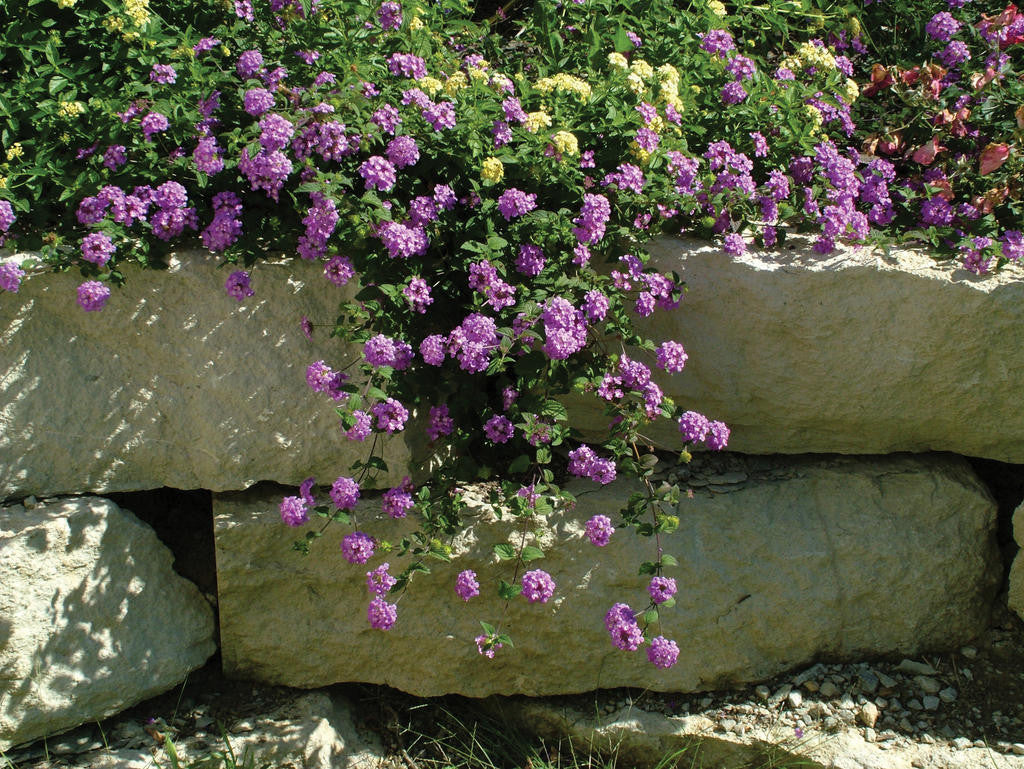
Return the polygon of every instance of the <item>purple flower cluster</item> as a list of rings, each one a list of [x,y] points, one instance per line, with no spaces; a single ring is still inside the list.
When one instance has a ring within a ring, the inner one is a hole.
[[[587,318],[591,322],[598,322],[604,320],[607,314],[610,304],[608,297],[596,288],[587,292],[582,308]]]
[[[82,259],[102,267],[109,261],[116,249],[110,238],[105,233],[92,233],[84,237],[81,246]]]
[[[431,441],[435,441],[443,435],[450,435],[454,429],[454,421],[450,416],[448,407],[445,403],[440,405],[432,407],[429,412],[429,423],[426,429],[427,434]]]
[[[682,345],[677,342],[669,340],[663,343],[657,348],[657,365],[664,370],[673,373],[677,373],[683,370],[686,361],[688,357]]]
[[[554,360],[564,360],[582,349],[586,344],[586,328],[585,317],[582,311],[577,309],[565,298],[556,296],[549,299],[546,303],[541,317],[544,325],[545,339],[543,350],[548,357]]]
[[[507,222],[515,218],[524,215],[535,209],[537,196],[533,193],[526,193],[516,188],[509,188],[498,198],[498,209]]]
[[[109,171],[115,171],[127,162],[126,147],[123,145],[111,145],[105,151],[103,157],[103,164]]]
[[[368,620],[371,627],[375,629],[384,630],[389,630],[395,623],[397,619],[397,608],[396,604],[388,603],[381,597],[378,596],[371,601],[368,608]]]
[[[637,194],[641,194],[645,185],[645,180],[641,169],[637,166],[627,163],[623,163],[618,166],[617,170],[606,175],[602,181],[602,185],[606,186],[614,184],[620,190],[629,190]]]
[[[926,33],[934,39],[943,42],[948,42],[959,30],[961,25],[951,14],[945,11],[941,11],[933,15],[925,27]]]
[[[393,188],[396,182],[396,170],[394,165],[387,159],[381,156],[372,156],[361,164],[358,170],[360,175],[363,179],[367,190],[374,189],[387,192]]]
[[[519,249],[516,264],[516,269],[521,273],[530,277],[534,277],[538,275],[543,271],[545,264],[545,258],[543,252],[540,247],[532,244],[522,244]]]
[[[472,598],[478,595],[480,586],[476,578],[476,573],[471,570],[463,570],[457,577],[455,585],[455,592],[461,599],[468,602]]]
[[[639,627],[631,608],[627,604],[617,603],[611,607],[605,616],[605,626],[611,637],[613,645],[617,648],[628,651],[635,651],[643,643],[643,634]]]
[[[597,243],[604,237],[606,224],[611,214],[611,207],[607,198],[602,195],[594,194],[585,194],[583,205],[579,214],[573,221],[575,226],[573,232],[579,243],[583,245],[592,245]]]
[[[344,433],[349,440],[360,442],[364,441],[370,434],[372,430],[372,421],[370,416],[367,412],[360,410],[356,410],[351,413],[354,420],[353,426],[345,431]]]
[[[390,0],[386,0],[378,10],[377,15],[383,31],[394,31],[400,29],[402,22],[402,18],[401,5],[397,2]]]
[[[503,444],[508,442],[514,435],[514,427],[511,421],[502,415],[495,415],[488,420],[484,425],[484,430],[485,434],[490,441],[496,444]]]
[[[253,191],[264,190],[269,198],[277,202],[280,191],[284,184],[285,179],[290,175],[293,169],[291,161],[280,151],[269,152],[262,150],[253,157],[249,155],[248,148],[243,148],[238,165],[239,170],[245,175]]]
[[[328,281],[339,287],[345,285],[354,276],[355,271],[350,259],[346,256],[342,255],[334,255],[325,265],[324,270],[324,274]]]
[[[599,458],[591,448],[585,444],[568,453],[569,459],[568,472],[579,477],[586,477],[605,486],[616,478],[616,468],[614,460]]]
[[[431,102],[422,109],[421,114],[424,120],[430,124],[434,131],[440,131],[443,129],[451,129],[455,127],[456,123],[456,115],[453,103],[445,101],[435,103]]]
[[[258,123],[261,131],[259,142],[264,151],[270,153],[286,148],[294,133],[294,125],[284,117],[275,113],[271,113],[264,116]]]
[[[370,594],[376,596],[383,598],[397,582],[397,579],[389,573],[390,564],[385,562],[373,570],[366,572],[366,580],[367,588]]]
[[[144,134],[144,140],[150,143],[154,134],[164,132],[169,126],[168,119],[163,114],[156,112],[150,112],[141,119],[140,124]]]
[[[229,276],[225,284],[226,293],[240,302],[250,296],[254,295],[254,291],[251,287],[250,277],[248,271],[234,271]]]
[[[409,412],[397,399],[388,398],[383,402],[372,405],[371,411],[376,419],[376,428],[391,434],[402,431],[409,416]]]
[[[382,498],[382,511],[390,517],[396,519],[406,517],[408,512],[414,505],[412,494],[413,485],[407,475],[400,485],[385,492]]]
[[[666,602],[676,594],[677,588],[675,580],[672,578],[656,576],[649,582],[648,591],[654,604],[661,604]]]
[[[547,572],[539,569],[525,572],[522,577],[522,593],[529,603],[546,603],[553,595],[556,588],[555,582]]]
[[[431,295],[431,289],[425,280],[419,277],[413,277],[410,281],[408,285],[403,288],[403,294],[409,301],[413,311],[419,314],[425,314],[429,305],[434,301]]]
[[[487,369],[491,351],[496,348],[498,339],[495,323],[493,319],[475,312],[466,317],[460,325],[450,333],[448,340],[448,353],[457,358],[461,369],[471,373],[478,373]]]
[[[713,450],[722,450],[727,444],[730,433],[729,428],[721,421],[710,421],[702,414],[692,411],[687,411],[679,419],[679,428],[685,442],[690,443],[705,442],[707,446]]]
[[[208,136],[199,139],[193,153],[193,161],[198,171],[210,175],[220,172],[224,167],[224,162],[220,150],[214,137]]]
[[[415,164],[419,159],[420,155],[417,143],[413,137],[402,135],[397,136],[388,143],[386,150],[387,157],[396,169],[401,169]]]
[[[386,221],[380,224],[377,229],[378,236],[387,249],[390,258],[408,258],[425,254],[429,246],[429,240],[423,227],[409,223]]]
[[[0,289],[14,293],[18,292],[22,279],[26,272],[13,262],[4,262],[0,264]]]
[[[260,72],[263,68],[264,61],[261,52],[257,50],[248,50],[239,55],[236,65],[236,71],[240,78],[244,80],[251,79]]]
[[[339,476],[332,485],[330,492],[330,496],[336,507],[340,510],[353,510],[360,496],[360,489],[358,484],[353,478],[344,476]]]
[[[159,84],[172,84],[176,82],[176,72],[172,65],[156,64],[152,67],[149,77],[150,81]]]
[[[307,501],[299,496],[285,496],[280,504],[280,515],[283,522],[290,527],[297,527],[302,525],[307,522],[309,518]]]
[[[716,55],[723,59],[726,58],[728,52],[735,49],[735,44],[732,35],[726,30],[716,29],[700,35],[701,41],[700,48],[705,51]]]
[[[611,537],[615,530],[612,524],[611,519],[604,515],[598,514],[590,518],[587,522],[585,528],[585,536],[594,546],[603,547],[609,544]]]
[[[427,76],[427,71],[425,61],[420,57],[406,53],[394,53],[387,60],[389,70],[391,74],[396,76],[401,75],[407,78],[418,80]]]
[[[82,309],[88,312],[101,310],[105,305],[110,295],[110,288],[98,281],[91,280],[83,283],[77,288],[77,302]]]
[[[297,251],[302,259],[315,260],[325,255],[327,250],[327,243],[334,231],[339,220],[336,205],[333,200],[319,192],[313,192],[310,197],[313,203],[303,220],[305,227],[305,232],[298,240]]]
[[[496,311],[515,304],[515,298],[516,288],[499,277],[496,269],[487,259],[470,265],[468,282],[470,287],[484,296],[487,300],[489,305]]]
[[[671,667],[676,663],[679,653],[678,645],[674,642],[661,636],[656,636],[651,642],[647,652],[648,660],[658,668],[666,669]]]
[[[369,560],[373,555],[375,551],[375,543],[372,537],[362,532],[357,531],[347,535],[343,539],[341,545],[342,554],[348,562],[355,564],[362,564]],[[332,496],[335,494],[332,488]]]

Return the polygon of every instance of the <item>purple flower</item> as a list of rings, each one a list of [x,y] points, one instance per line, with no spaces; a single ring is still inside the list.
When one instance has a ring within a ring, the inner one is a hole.
[[[339,510],[353,510],[360,496],[360,489],[358,484],[353,478],[344,476],[339,476],[332,485],[330,492],[331,499]]]
[[[733,81],[724,86],[721,93],[721,101],[727,105],[735,105],[745,100],[748,94],[739,82]]]
[[[366,573],[366,582],[368,591],[373,595],[383,598],[397,582],[396,578],[389,574],[390,563],[385,562],[375,569]]]
[[[540,274],[544,267],[545,263],[544,255],[540,247],[532,244],[524,244],[520,246],[516,263],[516,269],[521,273],[530,277],[534,277]]]
[[[573,221],[576,226],[573,231],[580,245],[590,245],[598,243],[603,237],[605,233],[605,226],[611,215],[611,206],[606,196],[595,194],[584,194],[584,200],[580,213]],[[586,255],[589,259],[589,250]]]
[[[176,72],[172,65],[155,64],[152,68],[149,77],[150,81],[159,84],[172,84],[176,82]]]
[[[210,175],[215,174],[224,169],[224,162],[214,137],[204,137],[199,140],[193,152],[193,160],[198,171]]]
[[[700,48],[706,52],[715,54],[724,59],[728,51],[735,49],[735,44],[732,35],[726,30],[716,29],[699,36],[701,40]]]
[[[394,519],[405,518],[408,510],[415,506],[411,493],[413,487],[407,475],[400,486],[392,488],[385,492],[382,498],[382,511]]]
[[[666,669],[673,666],[678,659],[679,651],[677,644],[673,641],[667,639],[662,636],[657,636],[652,640],[647,652],[647,655],[650,662],[659,668]]]
[[[123,145],[111,145],[105,151],[103,157],[103,164],[109,171],[115,171],[127,162],[126,147]]]
[[[664,370],[674,374],[682,371],[688,357],[682,345],[674,341],[666,341],[659,346],[657,350],[657,365]]]
[[[351,415],[356,423],[344,433],[349,440],[361,442],[365,440],[371,433],[371,417],[367,412],[360,410],[355,410]]]
[[[655,604],[661,604],[666,602],[676,594],[677,588],[675,580],[672,578],[656,576],[652,578],[647,590]]]
[[[604,515],[598,514],[589,519],[586,524],[585,531],[585,536],[594,546],[603,547],[609,543],[611,537],[615,530],[612,524],[611,519]]]
[[[280,504],[280,513],[282,521],[290,527],[296,527],[300,526],[308,521],[308,510],[306,501],[300,497],[294,496],[288,496],[283,498]]]
[[[165,131],[169,126],[168,119],[163,114],[156,112],[149,112],[141,119],[140,124],[143,130],[145,142],[150,142],[153,134]]]
[[[692,443],[703,441],[710,428],[709,420],[703,415],[697,412],[691,411],[687,411],[679,419],[679,428],[685,442]]]
[[[613,645],[622,650],[633,651],[638,649],[643,640],[643,635],[635,619],[632,609],[627,604],[617,603],[605,614],[605,625],[611,637]]]
[[[529,603],[546,603],[552,596],[556,587],[555,583],[548,573],[539,569],[526,572],[522,577],[522,593]]]
[[[77,290],[77,303],[86,311],[98,311],[103,309],[110,295],[110,288],[98,281],[93,280],[82,283]]]
[[[392,221],[384,221],[378,227],[377,235],[388,250],[389,258],[407,258],[425,254],[429,246],[429,240],[423,227]]]
[[[610,304],[606,295],[597,289],[592,289],[586,294],[584,302],[582,306],[588,320],[592,322],[598,322],[604,320],[607,314]]]
[[[102,233],[91,233],[84,238],[81,245],[82,258],[101,267],[107,263],[115,251],[115,247],[110,238],[106,235]]]
[[[245,111],[254,117],[260,117],[274,107],[275,99],[274,94],[263,88],[256,87],[246,91],[243,98],[243,106]]]
[[[393,366],[395,361],[395,341],[381,334],[378,334],[366,342],[364,346],[364,356],[367,362],[373,367]]]
[[[512,134],[508,123],[499,120],[494,122],[492,129],[493,140],[495,148],[501,147],[510,142],[512,138]]]
[[[450,416],[448,408],[446,404],[432,407],[429,412],[429,423],[426,431],[431,441],[436,441],[441,435],[450,435],[454,428],[454,421]]]
[[[516,217],[524,215],[536,208],[536,201],[537,195],[532,193],[526,193],[516,188],[510,188],[501,195],[498,200],[498,209],[507,222]]]
[[[756,70],[754,62],[750,59],[741,55],[736,55],[728,61],[725,68],[733,77],[736,82],[752,78]]]
[[[721,450],[726,447],[731,432],[725,423],[718,421],[713,421],[709,423],[709,431],[706,440],[706,445],[713,450]]]
[[[348,257],[341,255],[334,255],[326,264],[324,270],[325,277],[332,283],[337,286],[344,286],[355,274],[351,261]]]
[[[381,26],[384,31],[392,31],[397,30],[401,27],[402,21],[401,5],[397,2],[389,0],[382,3],[377,13]]]
[[[248,272],[244,271],[235,271],[230,274],[226,282],[225,287],[227,294],[240,302],[250,296],[254,295],[254,292],[250,285],[250,277]]]
[[[259,141],[265,151],[271,153],[286,148],[294,133],[294,126],[290,121],[278,114],[272,113],[262,118],[259,122],[261,133]]]
[[[751,132],[749,135],[753,142],[754,146],[754,157],[763,157],[767,155],[769,149],[767,141],[763,135],[759,132]]]
[[[445,357],[445,352],[444,337],[440,335],[430,335],[423,340],[420,345],[420,353],[426,363],[435,366],[441,366]]]
[[[379,126],[384,133],[393,134],[398,125],[401,124],[402,120],[398,111],[392,104],[386,104],[373,112],[371,118],[372,122]]]
[[[514,427],[511,421],[502,415],[495,415],[484,424],[484,431],[488,439],[494,443],[499,444],[507,443],[514,435]]]
[[[404,135],[398,136],[391,140],[387,146],[386,151],[388,158],[395,168],[399,169],[413,165],[419,160],[420,155],[418,145],[413,137]]]
[[[218,39],[213,37],[203,37],[197,44],[193,46],[193,52],[197,54],[211,50],[222,42]]]
[[[408,78],[419,80],[427,75],[425,61],[421,58],[412,54],[400,53],[394,53],[388,59],[388,65],[390,73],[396,76],[401,74]]]
[[[13,262],[4,262],[0,264],[0,289],[14,293],[18,292],[22,279],[26,272]],[[7,201],[0,201],[2,203]]]
[[[935,13],[925,27],[926,33],[933,38],[941,42],[948,42],[959,30],[961,25],[951,14],[945,11]]]
[[[742,237],[739,233],[730,233],[725,236],[722,250],[731,255],[738,256],[746,253],[746,245]]]
[[[432,103],[426,106],[421,112],[423,119],[429,123],[436,132],[446,128],[451,129],[456,126],[456,116],[453,103],[446,101],[436,103]]]
[[[403,430],[409,415],[408,411],[397,399],[389,398],[384,402],[375,404],[370,410],[377,419],[376,428],[385,431],[390,434]]]
[[[477,581],[475,572],[471,570],[465,570],[460,572],[456,580],[455,589],[456,594],[463,600],[468,602],[472,598],[479,595],[479,584]]]
[[[355,564],[361,564],[366,562],[374,555],[375,547],[375,543],[372,537],[362,532],[357,531],[347,535],[343,539],[341,545],[342,554],[348,562]]]
[[[249,50],[242,53],[237,60],[236,70],[240,78],[245,79],[250,79],[263,69],[263,57],[259,50]]]
[[[602,185],[607,186],[614,183],[620,190],[630,190],[637,194],[641,194],[645,185],[645,180],[641,169],[637,166],[627,163],[622,163],[615,172],[607,174],[602,181]]]
[[[415,277],[410,280],[410,284],[403,288],[403,294],[409,301],[414,312],[421,314],[425,314],[428,306],[434,301],[431,295],[431,287],[421,278]]]
[[[1003,233],[1001,241],[1003,256],[1009,260],[1015,262],[1019,261],[1024,255],[1024,235],[1021,231],[1013,230],[1008,230]]]
[[[261,151],[253,157],[249,156],[248,148],[244,148],[237,167],[246,177],[253,191],[261,189],[265,190],[268,197],[276,202],[280,191],[286,178],[290,175],[293,169],[291,161],[280,151],[269,152]]]
[[[388,630],[395,624],[397,617],[397,605],[385,602],[382,597],[376,597],[370,603],[368,609],[368,621],[372,628],[382,630]]]

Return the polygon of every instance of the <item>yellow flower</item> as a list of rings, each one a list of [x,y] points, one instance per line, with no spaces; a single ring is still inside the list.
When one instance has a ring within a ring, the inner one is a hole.
[[[655,115],[648,125],[649,129],[660,134],[663,129],[664,129],[665,123],[663,118],[659,115]]]
[[[429,76],[425,76],[417,81],[418,85],[431,96],[433,96],[440,91],[443,85],[439,79]]]
[[[494,157],[488,157],[483,162],[481,174],[482,180],[494,183],[501,181],[504,175],[503,163],[498,159]]]
[[[124,29],[125,21],[120,17],[111,15],[104,18],[103,25],[111,32],[119,32]]]
[[[70,144],[71,140],[70,134],[64,131],[59,138],[62,143],[66,145]]]
[[[552,143],[557,151],[563,155],[571,156],[575,156],[579,154],[578,140],[573,133],[566,131],[558,131],[552,137]]]
[[[546,128],[551,126],[551,118],[545,111],[528,112],[524,126],[526,130],[532,133],[536,133],[541,127]]]
[[[631,142],[631,153],[639,160],[641,164],[646,164],[650,158],[650,152],[639,147],[639,145],[635,142]]]
[[[712,13],[720,18],[725,18],[727,15],[727,11],[723,3],[718,0],[709,0],[708,7],[712,12]]]
[[[608,55],[608,61],[611,66],[625,70],[629,68],[629,64],[624,55],[618,52],[613,52]]]
[[[122,40],[127,43],[131,43],[137,41],[140,37],[139,33],[134,31],[130,31],[122,34]]]
[[[845,84],[844,91],[848,104],[852,104],[858,98],[860,93],[858,84],[852,78],[847,78]]]
[[[812,124],[811,132],[812,134],[817,133],[823,123],[823,119],[822,114],[818,108],[812,105],[805,105],[804,108],[808,115]]]
[[[73,7],[76,1],[77,0],[57,0],[57,4],[59,8],[65,9]]]
[[[630,70],[645,80],[647,80],[653,77],[654,73],[653,67],[647,62],[641,59],[636,59],[630,67]]]
[[[559,73],[551,77],[543,77],[535,83],[535,88],[542,93],[548,94],[553,91],[573,93],[584,101],[588,100],[592,93],[590,85],[585,80],[563,73]]]
[[[656,72],[659,82],[665,85],[674,83],[677,88],[680,77],[679,73],[673,65],[669,64],[663,64],[657,68]]]
[[[410,22],[409,29],[413,31],[421,30],[425,28],[425,24],[420,17],[419,13],[417,13]]]
[[[8,177],[4,176],[0,176],[0,188],[6,188],[7,186]]]
[[[468,79],[464,73],[460,71],[455,71],[448,79],[444,86],[444,90],[447,95],[453,95],[468,86]]]
[[[472,67],[468,70],[469,76],[472,80],[486,80],[488,76],[486,70],[480,68]]]
[[[847,23],[848,29],[850,33],[853,37],[858,37],[861,32],[861,25],[857,17],[854,16],[849,18]]]
[[[150,18],[148,0],[126,0],[125,5],[125,11],[136,27],[140,27],[146,24]]]
[[[11,161],[23,155],[23,148],[20,142],[16,142],[7,150],[6,155],[7,160]]]
[[[229,47],[225,45],[221,45],[221,51],[222,55],[226,57],[230,57],[231,55],[231,51]]]
[[[627,77],[627,82],[628,86],[632,92],[639,95],[644,91],[646,87],[642,78],[635,73],[631,72]]]
[[[76,117],[85,111],[85,107],[81,102],[75,101],[61,101],[58,106],[58,113],[61,117],[69,119]]]

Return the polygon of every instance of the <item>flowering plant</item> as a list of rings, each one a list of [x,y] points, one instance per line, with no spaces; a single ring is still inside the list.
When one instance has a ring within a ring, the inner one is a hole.
[[[0,289],[16,292],[27,271],[77,268],[85,278],[75,298],[84,311],[101,311],[126,259],[158,267],[165,251],[196,241],[231,267],[224,302],[243,302],[259,292],[259,258],[277,251],[322,264],[325,281],[342,287],[339,319],[301,319],[307,334],[330,332],[349,344],[332,360],[311,361],[305,376],[312,392],[339,415],[339,440],[363,442],[367,455],[333,479],[326,500],[318,501],[314,478],[280,503],[283,523],[307,529],[300,551],[334,524],[350,527],[341,539],[341,557],[368,570],[368,622],[385,631],[398,620],[396,597],[433,561],[451,561],[447,542],[462,525],[463,484],[489,479],[495,512],[529,522],[574,499],[560,484],[566,473],[606,485],[623,471],[647,481],[625,504],[619,522],[594,515],[585,534],[597,548],[608,545],[617,524],[654,538],[656,557],[639,568],[651,579],[639,609],[617,602],[604,617],[613,644],[634,651],[646,641],[650,662],[668,668],[679,652],[674,642],[654,631],[677,590],[660,537],[676,529],[680,488],[650,483],[658,458],[647,428],[658,419],[677,422],[683,460],[693,446],[724,449],[730,429],[664,396],[658,376],[681,373],[688,358],[681,340],[656,342],[637,332],[634,320],[678,307],[685,288],[679,276],[651,266],[644,244],[657,234],[692,231],[720,238],[727,253],[782,244],[788,230],[813,231],[817,250],[895,236],[941,241],[958,232],[978,251],[1016,261],[1021,256],[1018,206],[1019,131],[1010,138],[1004,113],[973,140],[980,177],[1005,181],[1005,193],[987,211],[959,209],[935,228],[905,232],[911,218],[934,219],[945,177],[917,173],[929,149],[898,157],[884,149],[893,138],[858,135],[857,123],[893,85],[873,67],[864,79],[872,44],[850,11],[814,15],[822,23],[799,38],[785,21],[792,4],[754,5],[733,16],[718,2],[689,15],[661,3],[536,2],[521,31],[501,37],[513,20],[478,26],[456,1],[430,5],[322,0],[235,0],[228,8],[197,1],[189,11],[198,28],[183,25],[184,9],[150,1],[41,0],[6,30],[0,71],[15,85],[3,104],[0,236],[39,253],[38,259],[0,264]],[[352,516],[358,499],[384,477],[383,443],[423,430],[433,451],[429,478],[407,479],[381,496],[381,517],[419,517],[419,529],[396,543],[380,541]],[[545,553],[523,539],[494,548],[508,572],[496,581],[501,598],[544,604],[558,592],[557,577],[533,566]],[[1018,17],[1009,11],[986,27],[1000,50],[988,83],[1013,83]],[[608,421],[603,441],[583,444],[564,403],[571,393],[599,399]],[[476,648],[489,657],[512,640],[500,625],[484,624]],[[469,602],[481,589],[479,575],[464,569],[453,582],[456,597]],[[919,72],[891,91],[910,100],[928,76]],[[961,29],[940,16],[927,34],[950,39]],[[404,559],[401,573],[375,561],[386,552]]]

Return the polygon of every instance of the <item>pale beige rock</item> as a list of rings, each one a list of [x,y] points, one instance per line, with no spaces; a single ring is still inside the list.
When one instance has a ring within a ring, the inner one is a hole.
[[[556,694],[622,686],[648,687],[664,691],[694,691],[762,679],[812,661],[956,648],[984,628],[995,584],[994,503],[964,460],[949,456],[865,458],[769,458],[707,455],[686,470],[714,475],[742,469],[747,480],[716,493],[700,487],[679,505],[680,530],[662,542],[681,565],[666,571],[679,585],[678,606],[665,611],[660,632],[679,642],[680,662],[667,672],[654,669],[642,651],[633,654],[614,649],[603,626],[604,613],[617,601],[640,607],[647,604],[646,579],[637,575],[638,563],[654,557],[655,542],[621,529],[607,548],[596,549],[583,539],[583,522],[600,512],[617,521],[631,487],[619,481],[604,489],[588,483],[574,513],[557,512],[521,528],[508,516],[494,523],[476,491],[468,519],[477,521],[453,543],[455,558],[450,565],[427,560],[433,573],[417,575],[400,601],[397,625],[387,633],[368,626],[365,572],[387,560],[396,574],[410,562],[393,554],[375,556],[367,565],[349,565],[338,552],[338,541],[353,528],[336,525],[314,543],[309,558],[293,552],[292,542],[303,534],[280,523],[278,503],[292,489],[259,487],[246,493],[214,495],[223,666],[234,675],[309,689],[342,680],[382,683],[419,695]],[[513,577],[510,563],[498,567],[493,545],[505,541],[519,541],[525,527],[525,541],[539,545],[548,556],[528,566],[549,571],[559,587],[550,603],[529,605],[520,596],[505,611],[496,595],[497,579]],[[361,530],[396,544],[412,524],[381,519],[379,500],[363,500],[356,514]],[[478,655],[473,642],[481,620],[502,626],[514,638],[515,648],[499,650],[493,661]],[[454,578],[463,568],[477,571],[483,594],[466,604],[453,595]]]
[[[72,271],[26,279],[18,293],[0,297],[0,499],[47,494],[137,490],[167,486],[179,488],[242,489],[261,479],[297,484],[310,475],[332,479],[365,454],[366,446],[345,440],[329,397],[311,392],[305,381],[306,366],[320,358],[338,369],[353,360],[353,350],[328,335],[338,315],[339,302],[352,292],[332,285],[322,276],[322,266],[301,260],[261,262],[252,274],[255,295],[240,303],[225,294],[224,285],[230,269],[218,269],[216,256],[190,251],[172,257],[166,272],[125,267],[126,286],[115,290],[103,311],[86,313],[74,303],[81,276]],[[409,453],[400,437],[387,440],[387,456],[400,479]],[[312,342],[306,339],[299,325],[304,314],[317,324]]]
[[[702,241],[662,238],[650,246],[655,265],[677,271],[689,287],[681,306],[676,312],[656,311],[650,319],[637,321],[638,328],[655,338],[681,341],[690,357],[682,373],[658,378],[664,391],[681,405],[731,426],[730,450],[752,453],[812,453],[825,452],[877,454],[939,450],[1009,462],[1024,463],[1024,410],[1015,407],[1007,384],[1024,366],[1024,348],[1013,341],[1024,320],[1024,269],[1013,265],[993,276],[979,277],[948,263],[937,263],[925,254],[897,250],[891,254],[844,247],[824,257],[804,245],[778,254],[756,250],[735,258]],[[574,401],[574,418],[579,425],[601,426],[600,403]],[[667,423],[652,429],[652,436],[672,449],[681,440],[675,426]],[[653,355],[640,357],[654,367]]]
[[[200,667],[215,650],[213,613],[194,585],[172,572],[172,555],[149,527],[109,500],[91,497],[50,501],[30,511],[18,505],[0,510],[0,674],[0,750],[106,717],[175,686],[192,670]]]
[[[542,701],[511,700],[487,705],[502,713],[503,717],[522,723],[550,741],[570,740],[576,750],[616,756],[618,765],[649,767],[667,756],[676,756],[681,766],[695,765],[707,769],[733,769],[739,766],[801,766],[810,769],[915,769],[920,766],[950,769],[1024,769],[1024,758],[999,754],[984,748],[953,749],[946,745],[914,743],[882,746],[867,741],[856,731],[831,733],[809,729],[799,738],[792,728],[780,724],[771,728],[754,728],[743,735],[717,730],[715,722],[703,716],[668,716],[628,707],[602,717]]]
[[[1008,581],[1008,607],[1024,619],[1024,549],[1017,553],[1011,566]],[[1022,504],[1015,510],[1012,521],[1013,525],[1014,538],[1018,546],[1024,548],[1024,504]]]

